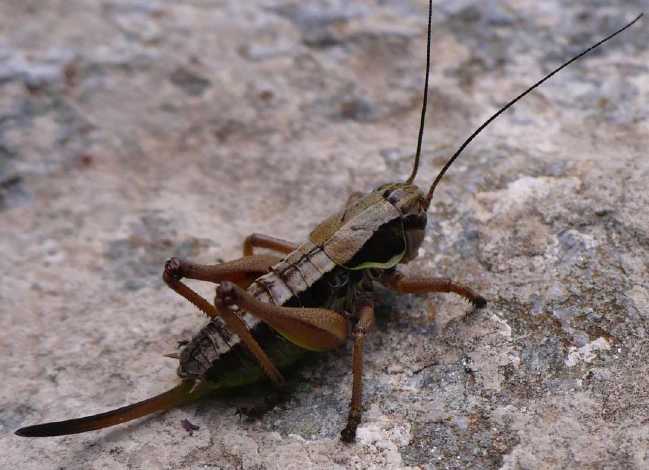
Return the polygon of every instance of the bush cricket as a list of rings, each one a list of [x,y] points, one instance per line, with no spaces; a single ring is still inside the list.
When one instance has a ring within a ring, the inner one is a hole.
[[[449,279],[423,276],[409,277],[399,272],[398,266],[414,259],[424,238],[428,210],[436,187],[445,173],[466,147],[484,128],[523,97],[561,70],[634,24],[642,15],[561,65],[504,105],[473,132],[444,165],[426,193],[414,184],[420,162],[427,101],[430,63],[432,4],[430,0],[428,8],[426,71],[417,147],[411,173],[405,181],[385,184],[366,194],[353,194],[341,210],[317,225],[304,243],[299,244],[254,233],[244,240],[242,258],[221,264],[203,265],[173,257],[164,264],[163,280],[173,290],[209,317],[209,322],[176,353],[168,355],[179,360],[178,372],[181,382],[169,391],[135,404],[92,416],[24,427],[16,431],[16,435],[30,437],[58,436],[95,430],[125,422],[193,400],[214,391],[237,387],[268,379],[280,388],[285,382],[282,371],[294,364],[306,351],[325,351],[340,347],[349,339],[353,340],[353,379],[350,409],[346,425],[340,434],[341,440],[353,443],[361,419],[364,339],[374,324],[373,284],[379,283],[400,293],[450,292],[461,296],[476,308],[485,308],[486,300],[471,288]],[[205,281],[216,284],[215,301],[210,302],[189,287],[182,279]],[[258,247],[278,254],[254,254]]]

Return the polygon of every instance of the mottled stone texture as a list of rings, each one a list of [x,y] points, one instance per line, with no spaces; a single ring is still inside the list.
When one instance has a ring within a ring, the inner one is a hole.
[[[452,295],[398,297],[385,293],[377,330],[367,341],[365,411],[357,445],[338,443],[350,396],[350,347],[326,356],[294,375],[292,398],[255,423],[238,418],[235,399],[206,401],[110,430],[69,437],[31,440],[10,434],[19,426],[96,412],[148,397],[175,384],[175,361],[161,357],[199,328],[204,321],[188,304],[162,286],[162,262],[173,254],[205,262],[238,257],[245,234],[258,231],[299,241],[311,227],[342,204],[348,193],[407,176],[415,146],[424,73],[426,3],[420,0],[322,1],[3,0],[0,4],[0,356],[0,460],[2,468],[129,469],[456,468],[649,468],[649,190],[649,23],[645,21],[568,70],[506,114],[470,146],[439,187],[431,210],[427,239],[411,270],[448,276],[476,287],[491,303],[478,313]],[[434,5],[430,103],[419,182],[425,186],[464,137],[501,104],[562,61],[649,7],[648,1],[604,2],[437,0]],[[183,419],[201,427],[190,434]],[[212,287],[200,287],[211,298]]]

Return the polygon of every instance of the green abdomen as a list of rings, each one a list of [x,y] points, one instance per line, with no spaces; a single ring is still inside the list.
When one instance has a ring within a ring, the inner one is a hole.
[[[255,359],[245,348],[242,344],[238,343],[211,365],[205,374],[209,387],[214,389],[225,390],[258,382],[266,379],[265,374]],[[260,323],[253,329],[253,334],[271,360],[279,370],[285,370],[293,366],[301,359],[308,355],[308,351],[288,341],[265,324]]]

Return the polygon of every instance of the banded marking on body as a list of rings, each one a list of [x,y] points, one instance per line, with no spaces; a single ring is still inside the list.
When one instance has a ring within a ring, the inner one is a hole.
[[[261,302],[283,305],[293,299],[299,299],[299,294],[306,291],[326,274],[337,266],[320,247],[308,241],[272,267],[270,272],[259,277],[248,286],[247,291]],[[220,319],[213,319],[190,342],[181,353],[188,361],[180,361],[192,369],[186,371],[193,376],[201,376],[208,370],[212,363],[216,361],[224,354],[236,348],[241,342],[239,337],[230,333]],[[237,313],[245,323],[248,329],[252,331],[262,322],[252,315],[242,310]],[[194,368],[189,365],[193,360]]]

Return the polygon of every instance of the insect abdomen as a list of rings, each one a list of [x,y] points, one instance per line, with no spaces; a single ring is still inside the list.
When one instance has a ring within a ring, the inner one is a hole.
[[[220,318],[214,318],[181,350],[178,374],[183,379],[197,379],[206,377],[210,380],[223,386],[240,385],[257,380],[252,377],[262,374],[261,370],[244,349],[238,337],[229,333]],[[271,268],[271,272],[259,277],[246,290],[260,301],[279,305],[312,306],[305,304],[304,298],[308,304],[321,302],[320,296],[313,296],[308,290],[336,267],[323,251],[311,242],[307,242]],[[253,336],[268,353],[269,357],[280,368],[290,365],[302,349],[290,343],[270,328],[248,313],[244,313],[242,317]]]
[[[221,355],[229,351],[232,347],[231,341],[235,339],[238,344],[238,338],[234,338],[227,330],[221,320],[217,318],[212,320],[203,327],[181,351],[178,371],[178,375],[182,378],[200,378]]]
[[[335,263],[330,259],[322,249],[308,241],[271,268],[271,272],[260,277],[254,281],[247,290],[261,301],[278,305],[285,305],[289,303],[296,303],[301,306],[307,306],[300,300],[304,293],[336,267]]]

